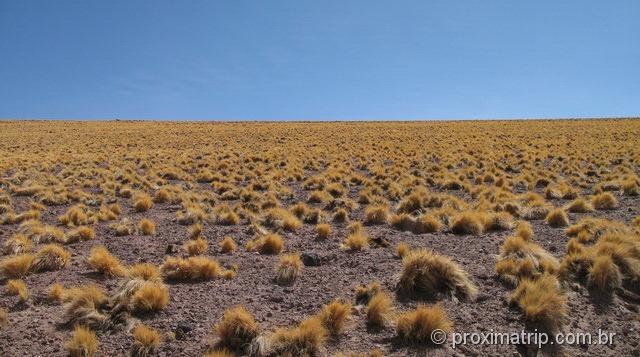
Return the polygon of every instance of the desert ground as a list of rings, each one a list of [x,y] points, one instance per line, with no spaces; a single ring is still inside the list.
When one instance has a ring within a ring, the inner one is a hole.
[[[424,122],[248,122],[228,123],[99,121],[0,121],[0,356],[371,356],[606,355],[631,356],[640,354],[640,120],[589,120]],[[521,342],[505,344],[475,343],[452,346],[453,333],[528,332],[597,334],[599,329],[616,334],[613,343],[534,344]],[[439,329],[449,335],[441,345],[431,333]]]

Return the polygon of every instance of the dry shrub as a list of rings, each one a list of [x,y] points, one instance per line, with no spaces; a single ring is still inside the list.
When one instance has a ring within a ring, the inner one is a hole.
[[[622,286],[622,274],[611,256],[607,255],[599,255],[594,258],[588,276],[588,283],[589,285],[601,290],[613,290]]]
[[[492,231],[502,231],[512,229],[514,226],[513,218],[512,215],[506,212],[499,212],[497,213],[493,213],[482,215],[481,216],[483,220],[483,228],[482,230],[487,232]]]
[[[476,212],[462,212],[454,217],[450,225],[451,232],[455,234],[467,234],[478,235],[482,233],[484,228],[483,219],[482,215]]]
[[[628,181],[623,182],[622,187],[624,195],[629,196],[636,196],[640,195],[640,187],[636,181],[634,180],[628,180]]]
[[[349,219],[348,212],[347,210],[343,208],[338,208],[340,209],[336,210],[333,216],[333,222],[338,223],[343,223],[348,221]]]
[[[158,203],[165,203],[171,200],[171,195],[169,191],[163,188],[156,191],[156,192],[153,199],[153,202]]]
[[[248,350],[254,339],[258,338],[259,328],[252,314],[242,306],[238,306],[225,310],[222,320],[214,327],[214,331],[219,339],[218,345],[238,351],[244,351]]]
[[[86,285],[65,290],[62,297],[64,312],[64,317],[67,322],[71,324],[80,323],[92,326],[101,327],[108,323],[108,317],[104,312],[108,307],[108,300],[102,289],[95,285]]]
[[[350,315],[352,307],[350,303],[337,299],[324,306],[317,316],[327,330],[332,334],[338,334],[343,330]]]
[[[436,342],[431,340],[431,334],[436,330],[441,330],[448,333],[452,332],[453,323],[449,320],[445,311],[440,305],[428,306],[421,305],[414,310],[400,315],[397,320],[396,331],[397,335],[405,341],[421,343],[431,343]]]
[[[144,281],[138,289],[136,290],[131,299],[131,310],[135,312],[148,312],[159,311],[165,308],[169,302],[169,293],[168,289],[164,284],[148,281]]]
[[[366,233],[362,230],[358,230],[349,234],[345,239],[341,245],[342,250],[357,251],[361,251],[367,249],[369,246],[369,239]]]
[[[405,213],[395,214],[390,216],[388,220],[390,225],[395,228],[402,231],[413,231],[415,227],[416,223],[416,219],[410,215]]]
[[[4,259],[0,262],[0,278],[21,278],[25,276],[30,272],[32,264],[35,258],[33,255],[23,254],[9,257]]]
[[[235,278],[237,274],[237,272],[236,271],[232,269],[227,269],[229,270],[225,270],[222,274],[222,277],[226,280],[231,280]]]
[[[281,236],[277,234],[268,234],[261,237],[256,240],[254,249],[258,251],[261,254],[279,254],[283,250],[284,246],[284,242]]]
[[[128,277],[135,279],[138,279],[155,282],[161,282],[161,278],[159,269],[155,265],[148,263],[139,263],[132,266],[128,268]]]
[[[594,208],[591,203],[590,203],[586,200],[582,198],[578,198],[568,204],[567,209],[569,212],[576,213],[584,213],[593,212]]]
[[[569,220],[565,212],[562,208],[558,208],[551,211],[550,211],[546,218],[547,223],[552,227],[563,227],[568,225],[569,224]]]
[[[549,331],[556,331],[561,325],[566,313],[566,297],[562,294],[558,280],[553,275],[546,274],[534,280],[526,278],[521,280],[516,289],[511,295],[510,299],[511,303],[517,305],[523,312],[527,321]]]
[[[396,253],[398,257],[402,258],[407,255],[410,251],[411,250],[409,246],[405,243],[404,242],[400,242],[396,247]]]
[[[162,342],[162,338],[159,332],[152,328],[142,324],[139,324],[134,327],[132,331],[132,335],[134,339],[134,344],[132,348],[132,356],[142,357],[151,355],[160,345]]]
[[[151,235],[155,234],[156,230],[156,226],[154,222],[151,220],[147,219],[143,219],[139,221],[138,227],[139,231],[144,235]]]
[[[505,239],[500,249],[495,268],[498,275],[503,281],[515,285],[521,278],[535,278],[545,273],[554,274],[559,270],[559,265],[556,259],[552,255],[537,244],[532,241],[523,239],[521,236],[512,236]]]
[[[440,231],[444,225],[437,218],[429,214],[425,214],[418,217],[415,221],[414,228],[413,226],[412,232],[417,234],[430,233],[434,233]]]
[[[139,193],[134,197],[134,201],[133,206],[136,212],[143,212],[147,211],[153,207],[153,202],[152,197],[145,193]]]
[[[370,206],[365,209],[364,214],[364,223],[373,225],[374,224],[383,224],[387,223],[389,212],[388,206],[384,205],[377,205],[373,206]]]
[[[290,284],[296,279],[300,270],[302,266],[302,262],[299,254],[297,253],[281,255],[276,271],[276,276],[275,280],[277,284],[281,285],[285,285]]]
[[[7,281],[6,286],[7,291],[8,295],[13,296],[19,296],[19,301],[22,303],[27,301],[29,297],[29,291],[25,283],[21,280],[12,279]]]
[[[95,232],[92,227],[84,226],[75,228],[67,233],[67,243],[72,243],[80,241],[86,241],[91,240],[95,238]]]
[[[330,225],[326,223],[321,223],[316,226],[316,230],[317,238],[321,240],[327,239],[331,233],[332,230]]]
[[[268,339],[268,351],[267,355],[284,356],[315,356],[320,355],[326,341],[328,332],[319,319],[314,317],[304,320],[298,325],[294,327],[277,329]]]
[[[86,212],[85,206],[78,205],[70,208],[65,212],[62,216],[58,217],[58,221],[63,225],[69,227],[86,225],[91,223],[90,218]]]
[[[173,257],[167,257],[160,269],[163,275],[169,280],[184,281],[189,281],[210,280],[220,276],[221,270],[219,263],[215,260],[207,257],[198,256],[185,259]]]
[[[65,347],[71,357],[91,357],[96,354],[98,347],[98,342],[95,333],[91,331],[88,327],[80,325],[76,325],[74,329],[72,338],[65,343]]]
[[[607,192],[602,193],[592,197],[592,203],[594,207],[598,210],[612,210],[618,208],[618,201],[613,194]]]
[[[72,254],[66,250],[62,246],[55,244],[48,244],[38,251],[32,264],[32,271],[38,272],[43,271],[49,271],[60,270],[66,266]]]
[[[52,242],[61,243],[66,243],[67,238],[64,232],[58,228],[51,226],[45,225],[47,226],[37,226],[33,228],[31,234],[31,238],[34,243],[48,243]]]
[[[208,245],[206,240],[201,237],[198,238],[194,240],[191,240],[187,241],[184,246],[185,251],[191,256],[201,255],[206,253],[208,248]]]
[[[201,223],[197,223],[189,227],[188,232],[189,238],[192,239],[196,239],[201,236],[201,235],[203,231],[204,227]]]
[[[530,223],[525,221],[521,221],[517,223],[516,230],[516,235],[520,237],[526,241],[528,241],[532,240],[534,234],[533,229]]]
[[[227,236],[219,243],[220,247],[220,252],[223,253],[230,253],[234,252],[237,248],[237,246],[235,242],[232,237],[228,236]]]
[[[63,286],[59,283],[55,283],[51,285],[50,284],[47,294],[47,300],[53,303],[55,302],[58,303],[62,302],[64,295],[65,291]]]
[[[14,234],[11,238],[5,241],[3,247],[3,254],[11,254],[15,255],[19,254],[23,254],[31,252],[33,245],[32,241],[26,235],[18,233],[19,234]]]
[[[121,277],[125,275],[126,271],[122,265],[119,259],[110,253],[106,247],[102,246],[97,246],[91,249],[89,257],[87,261],[89,265],[100,273],[107,276],[112,277]]]
[[[384,292],[378,292],[369,300],[365,310],[367,322],[367,324],[373,327],[381,327],[385,326],[389,318],[389,316],[393,306],[393,302],[389,295]]]
[[[421,249],[412,251],[403,258],[403,265],[398,286],[401,291],[407,293],[414,293],[422,295],[438,295],[443,294],[450,297],[457,296],[464,299],[473,300],[477,294],[477,289],[475,285],[471,280],[467,272],[449,258],[427,250]]]
[[[293,214],[287,210],[282,208],[274,208],[267,211],[262,218],[261,223],[266,227],[277,229],[281,229],[287,231],[294,231],[302,225],[302,222]]]
[[[355,298],[356,304],[361,305],[367,305],[373,296],[374,296],[382,291],[382,287],[378,281],[374,281],[368,285],[361,285],[356,288],[356,294]]]

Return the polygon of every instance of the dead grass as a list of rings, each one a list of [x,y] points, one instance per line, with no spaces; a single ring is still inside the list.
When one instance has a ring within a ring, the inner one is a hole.
[[[201,255],[205,254],[208,249],[208,243],[204,238],[200,237],[196,239],[189,240],[185,243],[184,248],[188,255],[192,256]]]
[[[98,341],[94,332],[93,332],[88,328],[78,324],[74,329],[73,334],[71,339],[65,343],[65,347],[71,357],[90,357],[95,356],[98,348]]]
[[[91,251],[87,261],[89,265],[99,273],[109,277],[121,277],[126,274],[126,270],[118,258],[111,254],[105,246],[95,246]]]
[[[396,334],[402,339],[409,342],[426,343],[434,343],[431,339],[431,334],[436,330],[441,330],[449,334],[453,329],[453,324],[449,319],[445,311],[440,305],[428,306],[421,305],[414,310],[401,314],[398,318],[396,326]]]
[[[217,261],[207,257],[199,256],[197,257],[190,257],[186,259],[171,257],[166,258],[160,269],[166,279],[178,281],[193,281],[210,280],[219,277],[221,274],[221,267]]]
[[[52,271],[63,269],[69,261],[71,257],[71,253],[58,244],[48,244],[38,251],[30,269],[35,272]]]
[[[559,227],[564,227],[568,225],[569,223],[569,219],[564,210],[560,208],[558,208],[549,212],[546,218],[547,223],[552,227],[558,228]]]
[[[226,236],[220,243],[220,252],[223,253],[230,253],[234,252],[237,248],[237,246],[235,242],[232,237],[228,236]]]
[[[302,262],[299,253],[293,253],[291,254],[287,254],[280,257],[278,265],[276,269],[276,276],[275,280],[277,284],[282,285],[287,285],[292,284],[297,277],[300,271],[302,266]]]
[[[19,302],[23,303],[27,301],[30,295],[28,289],[26,285],[22,280],[16,279],[12,279],[7,281],[6,286],[7,294],[11,296],[19,296]]]
[[[13,279],[17,278],[21,278],[25,276],[30,272],[32,264],[35,258],[33,255],[25,254],[17,255],[6,258],[0,261],[0,278],[9,278]]]
[[[142,235],[154,235],[156,231],[156,226],[154,222],[152,220],[148,219],[141,219],[138,225],[138,228]]]
[[[132,331],[132,335],[134,339],[134,344],[132,348],[132,355],[140,357],[148,356],[158,349],[162,342],[162,337],[159,332],[152,328],[142,324],[139,324],[134,327]]]
[[[510,299],[511,303],[518,306],[523,312],[527,321],[546,330],[555,331],[561,326],[566,314],[566,298],[560,289],[560,285],[558,281],[553,275],[546,274],[534,280],[526,278],[520,281],[516,289],[511,295]]]
[[[592,201],[593,206],[598,210],[613,210],[619,207],[618,201],[613,194],[607,192],[606,192],[593,196]]]
[[[350,303],[337,299],[324,306],[317,316],[329,333],[336,335],[340,333],[345,327],[351,313],[352,307]]]
[[[242,306],[236,306],[225,311],[222,320],[214,327],[214,331],[219,339],[219,345],[237,351],[247,351],[254,340],[258,337],[259,327],[252,314],[247,309]]]
[[[471,300],[475,299],[477,292],[477,288],[471,280],[470,276],[457,264],[447,257],[424,249],[411,251],[404,259],[403,257],[401,274],[398,286],[401,292],[423,295],[442,295],[450,297],[456,296],[464,299]]]
[[[393,306],[393,302],[389,295],[384,292],[377,293],[369,300],[365,310],[367,324],[373,327],[383,327],[389,322],[390,316]]]

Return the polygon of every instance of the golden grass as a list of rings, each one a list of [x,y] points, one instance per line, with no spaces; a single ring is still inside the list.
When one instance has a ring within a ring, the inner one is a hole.
[[[326,223],[321,223],[316,226],[316,230],[317,238],[321,240],[327,239],[331,233],[332,232],[331,225],[330,225]]]
[[[592,201],[593,206],[598,210],[612,210],[617,208],[619,204],[617,200],[614,195],[608,192],[604,192],[593,196]]]
[[[232,350],[240,351],[244,351],[248,349],[254,339],[258,337],[259,327],[252,314],[247,309],[242,306],[238,306],[225,310],[221,321],[214,327],[214,331],[219,339],[219,345],[226,347]]]
[[[515,291],[511,294],[510,299],[511,303],[517,305],[523,312],[527,321],[547,330],[554,331],[560,327],[566,315],[566,296],[561,292],[559,281],[552,275],[546,274],[534,280],[526,278],[520,281]]]
[[[35,258],[33,255],[25,254],[20,255],[12,256],[0,261],[0,278],[21,278],[25,276],[30,272],[33,262]]]
[[[230,253],[234,252],[237,248],[237,245],[231,236],[226,236],[219,244],[221,253]]]
[[[278,254],[284,249],[284,241],[280,235],[276,234],[268,234],[261,237],[256,240],[254,248],[256,250],[261,254],[267,254],[271,255]]]
[[[118,258],[111,254],[105,246],[97,246],[91,249],[90,254],[87,260],[88,264],[99,273],[111,277],[121,277],[126,274],[126,270]]]
[[[328,332],[321,322],[318,318],[313,317],[302,321],[296,326],[288,328],[278,328],[268,339],[268,355],[287,356],[315,356],[320,354],[325,344]]]
[[[349,303],[336,299],[323,307],[320,312],[316,315],[326,329],[330,333],[335,335],[340,333],[345,327],[348,319],[351,313],[352,305]]]
[[[70,259],[71,253],[58,244],[48,244],[39,250],[34,259],[31,268],[31,270],[36,272],[60,270],[66,266]]]
[[[398,318],[396,326],[396,332],[398,336],[405,341],[423,343],[433,343],[431,336],[432,332],[436,330],[441,330],[449,334],[453,329],[453,324],[448,318],[446,313],[440,305],[426,306],[421,305],[414,310],[401,314]]]
[[[300,254],[296,253],[281,255],[278,264],[276,268],[276,276],[275,280],[277,284],[281,285],[285,285],[290,284],[296,279],[300,271],[303,264],[300,257]]]
[[[65,343],[65,347],[71,357],[91,357],[96,354],[98,347],[98,341],[94,332],[93,332],[88,328],[78,324],[74,329],[73,334],[71,339]]]
[[[161,275],[159,269],[155,265],[148,263],[139,263],[135,264],[127,269],[127,275],[132,278],[155,282],[161,282]]]
[[[8,323],[8,319],[9,315],[7,311],[5,309],[1,308],[0,309],[0,332]]]
[[[204,238],[200,237],[196,239],[189,240],[185,243],[184,248],[188,255],[192,256],[201,255],[205,254],[208,249],[208,243]]]
[[[411,251],[410,246],[403,242],[401,242],[397,244],[396,249],[396,254],[399,258],[403,258],[404,257]]]
[[[356,251],[360,251],[368,249],[369,245],[369,238],[367,234],[362,229],[358,229],[358,230],[349,234],[345,239],[341,245],[342,250]]]
[[[131,309],[135,312],[150,312],[159,311],[165,308],[169,302],[169,292],[167,287],[160,283],[145,281],[136,291],[133,295],[131,301]]]
[[[563,209],[559,208],[558,208],[549,212],[546,218],[546,221],[550,227],[563,227],[567,226],[570,222],[568,217]]]
[[[154,222],[152,220],[148,219],[141,219],[138,224],[138,228],[141,234],[144,235],[151,235],[155,234],[156,230],[156,226]]]
[[[21,303],[26,302],[30,296],[29,291],[25,283],[22,280],[12,279],[7,281],[6,286],[7,294],[11,296],[18,296]]]
[[[472,281],[468,273],[452,260],[447,257],[428,250],[421,249],[412,251],[403,258],[401,274],[398,285],[400,291],[407,293],[412,293],[422,295],[435,295],[456,296],[464,299],[473,300],[477,294],[477,287]]]
[[[389,295],[384,292],[380,292],[376,294],[369,300],[365,310],[367,324],[374,327],[382,327],[386,325],[389,320],[391,311],[393,307],[393,302]]]
[[[184,259],[173,257],[167,257],[160,268],[163,275],[169,280],[182,281],[191,281],[210,280],[219,277],[222,271],[218,262],[211,258],[201,256]]]
[[[159,332],[152,328],[142,324],[139,324],[134,327],[132,331],[132,335],[134,339],[134,344],[132,348],[132,355],[142,357],[151,355],[154,351],[158,349],[162,342],[162,337]]]

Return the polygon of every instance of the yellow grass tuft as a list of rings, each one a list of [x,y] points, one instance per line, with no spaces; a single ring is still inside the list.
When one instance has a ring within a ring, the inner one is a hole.
[[[153,282],[145,281],[136,291],[133,295],[131,301],[131,309],[135,312],[148,312],[159,311],[165,308],[169,302],[169,293],[168,289],[164,284]]]
[[[238,351],[246,351],[257,336],[258,338],[259,328],[252,314],[242,306],[236,306],[225,311],[222,320],[214,327],[214,331],[219,339],[219,345],[225,347]]]
[[[33,255],[25,254],[20,255],[12,256],[0,261],[0,278],[21,278],[27,275],[30,271],[33,262],[35,258]]]
[[[320,320],[325,328],[332,334],[338,334],[343,330],[350,315],[352,307],[350,303],[341,301],[337,299],[324,306],[317,316]]]
[[[476,212],[463,212],[453,217],[450,227],[451,232],[455,234],[467,234],[478,235],[482,233],[484,228],[483,220],[483,216]]]
[[[413,310],[400,315],[397,320],[396,331],[397,335],[405,341],[421,343],[431,343],[436,342],[431,340],[431,334],[436,330],[441,330],[447,333],[451,332],[453,328],[453,323],[449,320],[445,311],[440,305],[430,306],[422,306],[422,305]]]
[[[403,242],[400,242],[396,247],[396,253],[398,257],[402,258],[406,256],[410,251],[410,246]]]
[[[234,252],[237,248],[237,245],[231,236],[226,236],[219,244],[221,253],[230,253]]]
[[[152,208],[153,206],[153,202],[152,197],[145,193],[139,193],[134,197],[134,201],[133,206],[136,212],[145,212]]]
[[[50,284],[47,294],[47,298],[51,303],[55,302],[59,303],[62,302],[64,295],[65,291],[63,286],[59,283],[55,283],[51,285]]]
[[[95,231],[90,227],[86,226],[82,226],[67,232],[67,242],[72,243],[80,241],[84,241],[91,240],[95,238]]]
[[[296,279],[302,266],[302,262],[299,253],[294,253],[292,254],[281,255],[276,271],[276,276],[275,280],[277,284],[281,285],[285,285],[290,284]]]
[[[576,213],[584,213],[593,212],[594,208],[591,203],[586,200],[582,198],[578,198],[568,204],[567,209],[569,212]]]
[[[41,249],[36,255],[31,268],[35,272],[60,270],[65,267],[69,261],[71,256],[70,252],[66,250],[61,246],[56,244],[48,244]]]
[[[332,230],[330,225],[326,223],[321,223],[316,226],[316,230],[317,238],[321,240],[327,239],[331,233]]]
[[[125,275],[126,271],[122,265],[119,259],[110,253],[106,247],[102,246],[97,246],[91,249],[90,254],[87,261],[89,265],[100,273],[107,276],[112,277],[121,277]]]
[[[152,328],[142,324],[137,324],[132,331],[132,333],[134,340],[134,344],[132,348],[132,356],[142,357],[151,355],[158,348],[162,342],[162,337],[159,332]]]
[[[512,304],[517,305],[523,312],[527,321],[535,324],[546,330],[553,331],[557,330],[561,325],[566,313],[566,298],[561,292],[559,283],[553,275],[546,274],[534,280],[526,278],[521,280],[516,289],[511,295],[510,299]]]
[[[558,208],[549,212],[546,218],[547,223],[552,227],[563,227],[568,225],[569,224],[569,220],[565,212],[562,208]]]
[[[609,192],[606,192],[593,196],[592,201],[593,206],[598,210],[612,210],[618,208],[618,201],[613,194]]]
[[[148,263],[141,263],[133,265],[127,271],[129,277],[135,279],[139,279],[154,282],[161,282],[161,278],[159,269],[155,265]]]
[[[597,289],[610,291],[620,287],[622,284],[622,273],[610,255],[598,255],[594,259],[588,275],[588,282],[589,286],[596,287]]]
[[[475,299],[477,292],[477,288],[470,278],[468,273],[448,257],[423,249],[412,251],[404,257],[402,269],[398,286],[401,292],[423,295],[436,296],[442,294],[446,296],[457,296],[469,300]]]
[[[19,296],[19,300],[22,304],[27,301],[29,297],[29,291],[26,285],[22,280],[17,280],[13,279],[7,281],[6,286],[7,291],[8,295],[13,296]]]
[[[26,235],[18,233],[19,234],[14,234],[11,238],[5,241],[3,247],[3,253],[8,255],[9,254],[14,254],[12,255],[21,254],[25,254],[31,252],[33,245],[32,241]]]
[[[154,222],[152,220],[148,219],[141,219],[138,225],[138,228],[142,235],[151,235],[155,234],[156,230],[156,226]]]
[[[216,260],[206,257],[198,256],[185,259],[173,257],[167,257],[160,269],[163,275],[169,280],[184,281],[189,281],[210,280],[220,276],[221,272],[221,268],[219,264]]]
[[[530,223],[526,221],[521,221],[517,223],[516,230],[516,235],[522,238],[523,240],[528,241],[532,240],[534,234],[533,229]]]
[[[268,339],[269,352],[268,355],[283,356],[315,356],[320,355],[326,341],[328,332],[319,319],[314,317],[304,320],[298,325],[294,327],[277,329]]]
[[[68,352],[71,357],[91,357],[96,354],[98,347],[98,342],[95,333],[85,326],[77,325],[74,329],[72,338],[64,344]]]
[[[208,244],[206,240],[201,237],[198,238],[194,240],[189,240],[185,243],[184,248],[187,253],[191,256],[202,255],[206,253],[208,248]]]
[[[369,301],[366,307],[365,313],[366,313],[367,324],[373,327],[382,327],[386,325],[389,319],[391,311],[393,307],[393,302],[389,295],[384,292],[379,292],[372,297]]]
[[[341,245],[342,250],[356,251],[360,251],[368,249],[369,245],[369,239],[366,233],[362,230],[357,230],[357,231],[350,233],[345,239]]]
[[[389,214],[389,208],[385,205],[377,205],[373,206],[370,206],[365,209],[364,214],[364,224],[383,224],[387,223],[388,218]]]
[[[281,236],[277,234],[268,234],[261,237],[256,240],[255,245],[255,249],[261,254],[279,254],[283,250],[284,246],[284,242]]]

